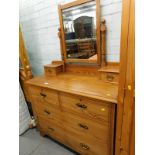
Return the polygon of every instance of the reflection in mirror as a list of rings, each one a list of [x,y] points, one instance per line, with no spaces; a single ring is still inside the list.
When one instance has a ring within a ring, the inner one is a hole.
[[[96,5],[95,1],[93,1],[91,2],[85,3],[78,6],[67,8],[69,9],[65,9],[62,11],[63,15],[63,23],[65,35],[66,51],[66,55],[67,59],[88,59],[97,60],[97,56],[96,37]]]

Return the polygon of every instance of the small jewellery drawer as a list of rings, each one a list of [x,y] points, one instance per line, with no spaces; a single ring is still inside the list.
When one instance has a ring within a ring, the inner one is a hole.
[[[72,148],[79,152],[80,154],[85,155],[110,155],[109,148],[107,143],[100,143],[94,140],[92,140],[81,137],[82,136],[71,132],[68,132],[66,136],[68,145]]]
[[[35,96],[38,98],[36,98],[38,103],[42,103],[44,104],[48,103],[50,105],[54,105],[52,106],[58,107],[59,105],[58,97],[58,93],[55,91],[43,88],[31,86],[29,89],[31,96]]]
[[[62,127],[58,124],[54,123],[53,121],[44,119],[42,116],[40,119],[39,117],[39,125],[40,129],[46,133],[46,134],[55,139],[63,143],[66,141],[65,134],[63,127]]]
[[[55,76],[61,72],[63,71],[63,66],[61,65],[52,65],[51,63],[51,66],[47,65],[44,66],[44,71],[46,76]]]
[[[65,93],[60,93],[60,97],[61,105],[63,110],[66,111],[70,112],[74,114],[74,113],[78,114],[83,117],[83,116],[98,121],[102,122],[105,121],[105,122],[108,121],[109,117],[110,108],[109,104],[105,103],[101,101],[88,99],[88,98],[72,95]]]
[[[92,139],[92,141],[97,141],[95,140],[102,142],[106,142],[108,140],[109,136],[109,132],[110,132],[109,128],[109,124],[108,122],[104,122],[101,124],[94,122],[96,121],[91,121],[91,120],[76,116],[77,115],[70,114],[66,112],[65,111],[63,118],[64,119],[63,123],[66,130],[67,131],[71,131],[80,134],[82,138],[88,137]]]
[[[56,75],[56,71],[52,68],[46,67],[45,69],[44,67],[45,75],[49,76],[54,75]]]
[[[106,82],[114,83],[118,83],[119,81],[119,74],[115,73],[112,73],[104,72],[102,73],[101,74],[101,79],[105,81]]]

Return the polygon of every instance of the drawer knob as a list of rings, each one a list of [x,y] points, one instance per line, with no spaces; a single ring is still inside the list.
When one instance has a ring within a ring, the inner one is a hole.
[[[46,97],[46,94],[42,93],[39,94],[43,97]]]
[[[87,150],[89,150],[89,146],[86,145],[82,143],[80,143],[80,147],[81,145],[82,149]]]
[[[78,103],[76,105],[81,108],[86,109],[88,107],[84,104]]]
[[[48,69],[48,72],[51,73],[52,73],[52,70]]]
[[[84,129],[88,130],[88,126],[85,125],[80,123],[79,126]]]
[[[108,81],[113,81],[114,77],[113,75],[108,74],[106,77]]]
[[[49,115],[50,115],[50,112],[46,110],[44,110],[45,113]]]
[[[54,131],[54,129],[50,127],[47,128],[51,131]]]

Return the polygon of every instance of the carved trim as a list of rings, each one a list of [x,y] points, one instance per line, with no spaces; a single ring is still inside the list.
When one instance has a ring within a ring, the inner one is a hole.
[[[61,28],[58,28],[58,36],[60,40],[60,45],[61,55],[61,59],[64,60],[64,56],[62,44],[62,35]]]
[[[103,19],[101,23],[101,66],[106,66],[107,62],[106,64],[106,27],[105,22],[106,24],[105,19]]]

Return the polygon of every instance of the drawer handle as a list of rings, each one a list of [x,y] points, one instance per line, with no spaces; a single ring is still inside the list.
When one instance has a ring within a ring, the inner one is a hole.
[[[46,97],[46,94],[41,93],[39,94],[43,97]]]
[[[109,75],[109,73],[106,77],[108,81],[113,81],[114,77],[113,75]]]
[[[80,147],[81,145],[82,149],[87,150],[89,150],[89,146],[86,145],[82,143],[80,143]]]
[[[53,73],[52,72],[49,68],[48,71],[49,73]]]
[[[85,129],[88,130],[88,126],[85,125],[80,123],[79,125],[80,127]]]
[[[46,110],[44,110],[45,113],[49,115],[50,115],[50,112]]]
[[[84,104],[78,103],[76,105],[81,108],[86,109],[88,107]]]
[[[51,131],[54,131],[54,129],[50,127],[47,128]]]

